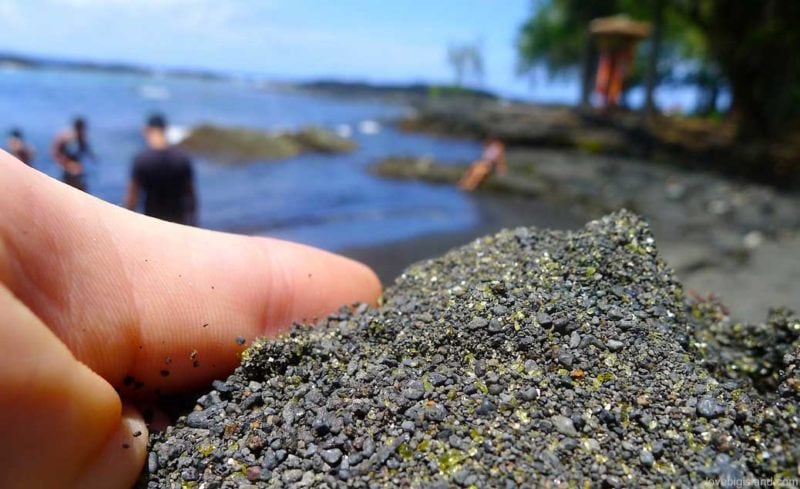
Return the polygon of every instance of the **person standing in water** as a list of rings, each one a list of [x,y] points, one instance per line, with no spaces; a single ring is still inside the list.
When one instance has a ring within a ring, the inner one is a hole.
[[[14,128],[9,133],[7,144],[9,152],[16,158],[29,166],[33,166],[33,161],[35,152],[32,146],[29,145],[25,142],[24,137],[20,129]]]
[[[125,206],[131,210],[136,210],[140,200],[144,200],[143,210],[144,214],[167,221],[195,226],[197,220],[196,216],[197,200],[194,185],[194,173],[190,158],[181,150],[169,144],[166,135],[167,122],[161,114],[156,114],[149,117],[143,132],[147,148],[136,155],[133,162],[131,175],[125,199]]]
[[[483,153],[480,159],[472,164],[459,181],[459,187],[464,190],[469,191],[475,190],[491,173],[495,171],[500,175],[504,175],[506,171],[505,150],[505,146],[498,138],[490,136],[485,140]]]
[[[84,118],[78,117],[73,120],[72,128],[59,134],[54,141],[52,149],[54,161],[63,169],[62,181],[83,191],[87,191],[84,162],[87,158],[96,159],[87,138],[87,124]]]

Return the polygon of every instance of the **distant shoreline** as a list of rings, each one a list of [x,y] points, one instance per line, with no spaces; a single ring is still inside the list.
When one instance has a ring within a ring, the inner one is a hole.
[[[488,90],[431,83],[375,83],[367,81],[323,78],[288,82],[276,81],[266,76],[249,75],[249,76],[214,70],[173,67],[157,67],[143,64],[54,58],[45,56],[28,55],[8,52],[0,52],[0,68],[5,67],[28,70],[56,70],[127,75],[154,76],[224,82],[249,80],[256,84],[278,89],[298,90],[329,95],[357,97],[376,97],[388,99],[401,99],[452,98],[491,101],[501,99],[498,95]]]
[[[0,66],[31,70],[42,70],[51,69],[67,71],[90,72],[152,76],[165,76],[179,78],[188,78],[226,81],[236,79],[232,75],[210,70],[183,68],[160,68],[132,63],[123,63],[99,61],[63,59],[18,54],[13,53],[0,53]]]

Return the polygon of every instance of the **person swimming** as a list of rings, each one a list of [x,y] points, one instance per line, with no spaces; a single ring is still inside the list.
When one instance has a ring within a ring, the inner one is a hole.
[[[33,161],[35,153],[34,148],[25,142],[23,134],[21,130],[17,128],[13,128],[9,133],[8,137],[7,146],[11,154],[18,159],[29,166],[33,166]]]
[[[468,191],[473,191],[489,176],[495,171],[500,175],[504,175],[506,171],[505,150],[504,144],[497,137],[489,136],[484,143],[484,150],[480,159],[473,163],[460,180],[458,184],[461,189]]]
[[[78,117],[73,120],[72,128],[59,134],[54,141],[52,149],[54,161],[63,169],[62,179],[65,183],[81,190],[87,191],[84,162],[87,158],[96,159],[87,138],[87,124],[84,118]]]

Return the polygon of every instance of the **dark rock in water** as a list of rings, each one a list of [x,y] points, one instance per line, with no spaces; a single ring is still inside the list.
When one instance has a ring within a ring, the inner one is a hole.
[[[292,132],[278,132],[270,133],[251,129],[202,125],[192,129],[191,134],[179,144],[186,150],[209,158],[220,163],[243,163],[260,160],[284,159],[306,152],[329,153],[345,153],[355,150],[355,142],[319,128],[312,127]]]
[[[196,474],[198,487],[287,487],[416,487],[647,486],[711,486],[723,476],[740,480],[798,477],[799,445],[798,348],[776,347],[769,352],[782,352],[773,382],[754,389],[750,376],[715,367],[720,352],[681,346],[681,336],[699,337],[702,330],[694,313],[687,315],[681,288],[657,254],[647,225],[632,213],[620,212],[590,223],[578,233],[531,230],[505,231],[408,269],[385,294],[380,309],[343,309],[315,327],[298,325],[281,338],[257,340],[243,355],[243,364],[224,384],[231,387],[209,418],[194,413],[152,438],[150,470],[142,476],[141,487],[179,487]],[[800,329],[799,319],[784,315],[780,332]],[[257,478],[247,476],[249,467],[261,467]],[[264,402],[247,403],[254,394]],[[748,358],[764,359],[753,350]]]

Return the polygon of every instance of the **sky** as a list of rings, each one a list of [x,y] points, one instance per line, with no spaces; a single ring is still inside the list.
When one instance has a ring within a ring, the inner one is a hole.
[[[542,81],[534,83],[517,75],[515,42],[519,27],[532,10],[532,0],[92,0],[0,0],[0,51],[88,60],[130,62],[155,66],[204,68],[260,75],[283,80],[330,78],[378,82],[451,82],[455,76],[445,59],[448,44],[480,42],[485,65],[483,87],[508,95],[527,97],[541,89]]]

